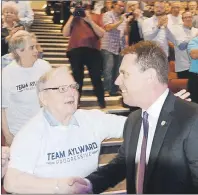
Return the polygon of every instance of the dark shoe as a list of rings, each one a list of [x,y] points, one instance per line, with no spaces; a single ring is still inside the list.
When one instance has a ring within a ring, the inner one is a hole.
[[[117,92],[112,92],[111,91],[110,96],[121,96],[121,94],[118,90]]]
[[[106,103],[105,102],[103,103],[99,103],[99,107],[102,109],[106,108]]]

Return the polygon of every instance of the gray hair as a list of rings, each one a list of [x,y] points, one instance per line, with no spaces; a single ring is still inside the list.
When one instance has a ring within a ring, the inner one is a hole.
[[[29,33],[29,32],[22,30],[18,30],[20,31],[17,31],[14,35],[10,37],[9,42],[9,50],[12,54],[16,61],[19,61],[20,60],[18,55],[16,51],[18,49],[24,49],[26,44],[27,44],[28,41],[32,39],[36,39],[36,37],[33,33]]]
[[[19,11],[18,10],[17,4],[14,2],[10,1],[8,2],[4,2],[2,6],[2,13],[4,13],[6,9],[12,9],[17,16]]]

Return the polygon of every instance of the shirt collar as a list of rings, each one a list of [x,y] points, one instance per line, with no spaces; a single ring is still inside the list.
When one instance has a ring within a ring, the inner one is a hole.
[[[51,126],[62,126],[62,124],[56,119],[54,117],[45,107],[43,110],[43,114],[46,119],[50,125]],[[69,122],[68,126],[71,125],[79,126],[79,124],[74,116],[74,114]]]
[[[151,106],[146,110],[149,115],[150,116],[154,117],[155,118],[159,118],[160,113],[164,103],[168,95],[169,91],[168,87],[164,92]],[[145,110],[142,110],[142,116],[143,118],[143,113]]]

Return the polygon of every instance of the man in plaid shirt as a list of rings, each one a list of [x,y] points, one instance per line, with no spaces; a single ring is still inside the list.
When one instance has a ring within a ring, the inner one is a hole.
[[[128,37],[126,29],[127,25],[127,21],[125,17],[125,15],[122,15],[124,11],[125,7],[125,3],[121,1],[117,1],[113,3],[113,8],[112,10],[107,12],[103,15],[103,19],[104,27],[106,31],[102,39],[101,44],[101,50],[103,55],[104,61],[104,85],[106,92],[106,96],[112,95],[110,96],[118,95],[117,88],[114,83],[116,78],[117,78],[121,61],[120,51],[125,48]]]

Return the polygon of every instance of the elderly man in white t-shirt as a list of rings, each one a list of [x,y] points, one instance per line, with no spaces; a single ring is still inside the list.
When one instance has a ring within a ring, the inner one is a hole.
[[[9,167],[5,179],[4,186],[6,191],[13,193],[78,193],[77,189],[75,185],[70,187],[71,183],[79,178],[70,178],[76,176],[81,177],[85,177],[93,171],[97,170],[101,144],[104,139],[113,138],[118,138],[122,137],[123,129],[126,118],[121,116],[106,114],[98,110],[85,110],[77,109],[78,101],[78,85],[65,67],[53,69],[40,78],[37,84],[40,102],[42,103],[43,107],[38,114],[27,123],[16,136],[11,147],[11,154]],[[86,194],[86,187],[84,192]]]
[[[11,147],[10,162],[4,184],[6,191],[13,193],[44,193],[48,194],[55,193],[86,193],[90,189],[89,182],[78,177],[85,177],[98,168],[98,162],[101,144],[104,139],[113,138],[122,138],[123,129],[126,118],[122,116],[118,116],[104,113],[98,110],[85,110],[77,109],[78,101],[78,85],[65,67],[60,68],[53,69],[46,73],[38,80],[37,87],[40,101],[43,106],[39,113],[26,124],[16,136]]]

